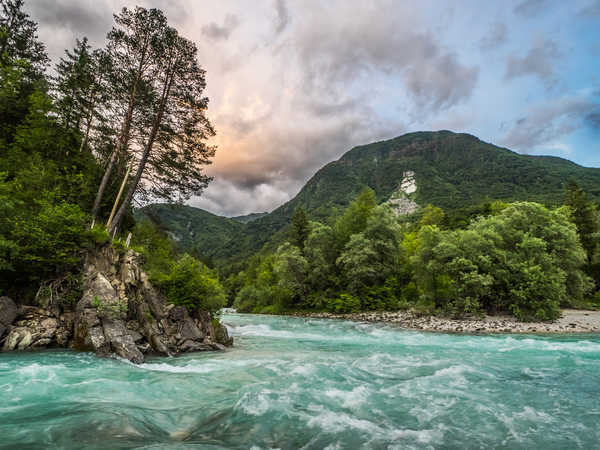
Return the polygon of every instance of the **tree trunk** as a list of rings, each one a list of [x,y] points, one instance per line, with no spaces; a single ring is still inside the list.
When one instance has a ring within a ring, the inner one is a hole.
[[[92,209],[92,221],[94,221],[97,217],[100,206],[103,196],[105,190],[112,172],[116,158],[121,149],[127,142],[132,119],[137,87],[137,83],[140,77],[138,76],[129,99],[128,111],[122,125],[120,134],[116,144],[112,152],[106,169],[100,184],[98,190]]]
[[[129,138],[129,134],[134,108],[137,90],[138,85],[141,79],[144,70],[143,67],[146,62],[146,56],[150,42],[146,41],[144,49],[141,55],[137,70],[136,76],[129,99],[128,110],[122,126],[121,133],[110,158],[109,162],[102,179],[96,196],[92,210],[92,223],[96,220],[104,192],[108,183],[117,156],[119,152],[127,143]]]
[[[127,194],[113,220],[108,231],[110,235],[116,234],[128,206],[132,200],[135,192],[143,174],[147,161],[149,157],[161,123],[173,80],[173,74],[169,72],[170,65],[166,72],[166,77],[159,108],[152,127],[151,132],[146,145],[134,179],[127,193]]]
[[[83,151],[87,143],[91,129],[91,125],[93,120],[93,114],[96,102],[96,96],[93,88],[90,98],[89,110],[87,119],[86,124],[86,131],[84,135],[84,138],[81,143],[80,148],[80,152]]]

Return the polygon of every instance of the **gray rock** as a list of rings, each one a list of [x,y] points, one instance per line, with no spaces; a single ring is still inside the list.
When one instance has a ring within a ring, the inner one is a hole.
[[[233,338],[228,335],[228,331],[227,329],[223,324],[219,323],[217,327],[215,327],[215,341],[225,346],[230,347],[233,345]]]
[[[128,331],[132,338],[135,343],[136,341],[136,343],[140,341],[144,338],[143,335],[136,331],[132,330],[129,329]]]
[[[8,297],[4,296],[0,298],[0,339],[9,328],[17,316],[17,307],[13,300]]]
[[[105,320],[103,323],[104,334],[106,339],[110,345],[111,349],[118,355],[135,363],[142,363],[144,360],[144,356],[137,347],[130,331],[127,330],[123,322],[119,320]]]
[[[26,329],[22,327],[18,327],[12,329],[9,333],[4,343],[3,348],[4,351],[10,351],[15,350],[25,335]]]
[[[186,340],[180,345],[179,350],[182,352],[187,352],[208,351],[214,349],[212,345],[210,344],[189,340]]]
[[[194,340],[201,341],[204,339],[204,335],[201,331],[196,325],[193,319],[187,316],[181,323],[180,331],[181,339],[186,340]]]
[[[225,351],[226,349],[227,348],[223,345],[219,343],[214,342],[210,342],[209,345],[213,350],[221,351]]]
[[[189,317],[187,310],[184,306],[177,306],[173,305],[173,306],[169,311],[168,316],[169,320],[176,321],[182,321]]]

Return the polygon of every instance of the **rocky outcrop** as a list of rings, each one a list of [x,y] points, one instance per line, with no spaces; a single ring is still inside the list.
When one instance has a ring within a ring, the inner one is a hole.
[[[12,323],[15,319],[17,315],[17,307],[13,300],[8,297],[4,296],[0,298],[0,340],[9,329]]]
[[[4,342],[3,350],[22,350],[32,348],[71,346],[79,350],[93,351],[101,355],[116,355],[136,363],[143,362],[147,354],[172,355],[184,352],[215,350],[223,350],[233,343],[224,326],[211,318],[209,313],[201,311],[188,312],[185,307],[169,304],[150,282],[146,273],[141,270],[140,255],[130,250],[118,253],[112,246],[106,246],[93,254],[88,255],[83,272],[83,294],[73,311],[58,312],[36,307],[22,307],[14,313],[17,319]],[[15,317],[11,317],[9,303],[0,298],[0,324],[6,319],[9,327]]]
[[[3,351],[46,348],[51,347],[67,347],[72,336],[73,316],[71,312],[60,313],[57,318],[54,313],[48,310],[32,306],[22,306],[18,308],[17,318],[4,342]]]

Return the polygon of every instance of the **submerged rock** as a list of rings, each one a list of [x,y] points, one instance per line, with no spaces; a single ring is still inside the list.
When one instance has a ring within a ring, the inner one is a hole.
[[[4,342],[4,351],[51,347],[72,347],[106,356],[113,354],[137,363],[143,362],[146,354],[171,355],[186,352],[214,350],[223,350],[234,343],[224,326],[213,319],[207,311],[196,311],[191,313],[184,307],[170,304],[150,282],[148,276],[141,268],[140,255],[130,250],[120,253],[108,245],[87,257],[83,272],[83,295],[73,310],[58,311],[28,306],[17,308],[11,300],[5,297],[0,298],[0,336],[14,324]]]

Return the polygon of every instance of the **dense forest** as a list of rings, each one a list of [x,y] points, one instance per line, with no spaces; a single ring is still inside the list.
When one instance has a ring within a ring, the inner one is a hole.
[[[466,214],[462,211],[445,214],[441,208],[429,205],[421,211],[419,220],[399,220],[388,205],[378,205],[374,191],[367,186],[342,214],[325,223],[309,221],[303,208],[297,208],[287,229],[287,240],[273,252],[267,248],[250,259],[245,270],[230,275],[226,280],[231,302],[240,311],[276,313],[292,310],[313,310],[346,313],[370,310],[389,310],[410,309],[421,314],[441,314],[457,317],[487,313],[509,313],[521,320],[550,320],[559,317],[561,307],[600,307],[600,291],[595,290],[600,280],[600,218],[596,206],[577,185],[572,184],[565,193],[563,206],[549,207],[533,202],[488,202]]]
[[[0,295],[8,294],[21,303],[36,304],[41,296],[50,296],[56,302],[73,305],[80,295],[80,269],[86,252],[110,242],[118,250],[130,245],[145,256],[147,273],[172,303],[215,312],[228,303],[243,312],[276,313],[301,310],[340,312],[410,309],[423,314],[469,315],[508,312],[523,320],[547,320],[557,318],[561,307],[600,307],[600,218],[597,206],[599,173],[556,158],[523,156],[482,142],[472,136],[445,132],[412,134],[354,149],[316,174],[293,200],[269,214],[225,219],[193,208],[152,205],[138,210],[138,203],[181,202],[201,193],[211,180],[203,171],[216,152],[206,141],[216,133],[206,115],[205,75],[197,60],[197,47],[169,25],[161,10],[125,7],[116,15],[105,48],[93,49],[84,36],[53,68],[36,32],[37,26],[23,11],[23,0],[0,0]],[[400,215],[389,205],[406,170],[414,171],[419,188],[410,200],[421,205],[413,215]]]
[[[146,255],[149,273],[171,301],[193,308],[200,306],[215,312],[224,303],[224,295],[215,275],[196,259],[177,255],[167,240],[133,221],[133,201],[180,201],[200,193],[210,180],[202,171],[216,150],[205,142],[215,133],[206,115],[208,100],[204,95],[205,75],[198,62],[196,45],[171,28],[161,10],[144,8],[124,9],[114,16],[114,27],[108,32],[106,48],[92,49],[85,36],[52,68],[43,43],[36,37],[37,26],[24,11],[22,0],[0,0],[0,295],[9,295],[21,303],[36,303],[40,296],[49,296],[55,302],[73,305],[80,295],[80,271],[85,253],[112,240],[115,247],[123,247],[129,233],[133,231],[133,246]]]

